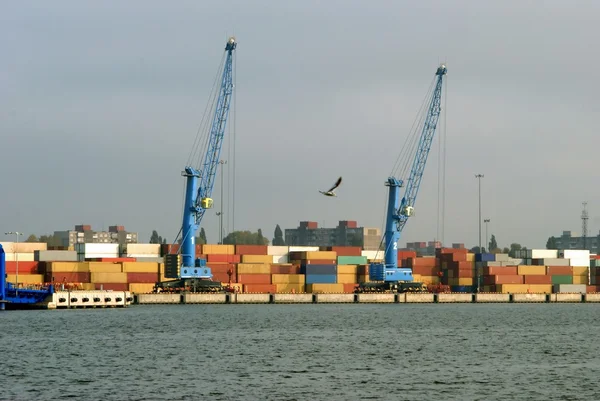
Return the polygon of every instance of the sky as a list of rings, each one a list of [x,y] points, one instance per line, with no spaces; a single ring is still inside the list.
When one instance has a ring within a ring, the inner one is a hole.
[[[600,105],[595,71],[600,62],[596,38],[600,37],[600,1],[544,1],[507,0],[501,1],[336,1],[203,1],[107,0],[102,2],[26,1],[0,3],[0,45],[3,50],[3,67],[0,71],[0,112],[2,191],[0,210],[0,238],[10,242],[5,230],[39,234],[71,229],[77,224],[91,224],[97,231],[117,224],[137,233],[145,243],[154,229],[171,242],[181,227],[184,181],[180,174],[188,160],[229,36],[235,35],[238,43],[235,59],[235,101],[229,119],[223,151],[224,231],[261,229],[271,239],[277,223],[282,229],[298,227],[299,221],[311,220],[329,228],[341,220],[356,220],[360,226],[383,228],[387,190],[384,186],[441,62],[447,63],[445,105],[415,206],[415,213],[404,229],[400,243],[443,239],[445,245],[461,241],[470,246],[478,244],[478,174],[485,175],[481,180],[482,219],[490,219],[488,235],[495,234],[500,247],[516,242],[531,248],[544,248],[547,238],[568,229],[581,234],[582,201],[588,202],[590,236],[600,231],[600,192],[597,188]],[[217,176],[213,196],[216,208],[207,212],[202,222],[210,242],[218,242],[221,175]],[[443,230],[439,230],[438,183],[439,138],[445,138],[445,192]],[[340,175],[344,178],[336,199],[321,195]]]

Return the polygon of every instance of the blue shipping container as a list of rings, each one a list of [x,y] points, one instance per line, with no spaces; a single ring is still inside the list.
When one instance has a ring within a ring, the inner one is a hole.
[[[337,265],[333,264],[305,264],[307,265],[301,264],[300,274],[311,275],[337,275]]]
[[[451,286],[451,290],[452,292],[463,293],[473,293],[475,288],[474,286]]]
[[[491,262],[495,261],[495,254],[487,253],[479,253],[475,255],[475,258],[476,262]]]
[[[323,274],[307,274],[305,277],[305,283],[308,284],[315,284],[319,283],[328,284],[336,284],[337,282],[337,275],[335,274],[331,275]]]

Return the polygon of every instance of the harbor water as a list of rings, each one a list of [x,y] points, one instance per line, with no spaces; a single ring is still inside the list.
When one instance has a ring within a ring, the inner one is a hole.
[[[0,312],[0,352],[3,362],[0,384],[2,400],[54,400],[58,399],[105,400],[393,400],[570,400],[597,399],[600,392],[597,382],[600,366],[596,334],[600,332],[600,308],[593,304],[348,304],[301,305],[168,305],[134,306],[124,309],[104,309]]]

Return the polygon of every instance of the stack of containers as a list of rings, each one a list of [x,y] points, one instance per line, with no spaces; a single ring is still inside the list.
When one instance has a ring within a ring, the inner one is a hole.
[[[267,254],[272,256],[272,262],[270,263],[277,264],[285,264],[289,263],[289,259],[288,255],[289,251],[289,246],[267,246]]]
[[[337,274],[336,283],[344,285],[342,291],[345,293],[352,293],[359,282],[359,266],[366,266],[368,262],[367,257],[362,255],[362,250],[360,247],[340,246],[328,247],[326,251],[335,252],[337,256]]]
[[[397,258],[398,266],[401,267],[408,267],[409,262],[408,259],[411,258],[417,258],[417,256],[416,251],[398,251],[397,254]],[[414,271],[413,274],[414,276]]]
[[[368,262],[370,263],[374,263],[383,262],[384,258],[384,251],[380,250],[362,250],[360,255],[366,257]]]
[[[598,292],[600,284],[600,255],[591,256],[590,265],[590,284],[587,288],[587,292]]]
[[[156,282],[168,280],[164,276],[164,264],[155,262],[137,262],[126,262],[122,263],[122,270],[126,275],[128,286],[128,290],[133,293],[151,293]]]
[[[234,254],[239,255],[241,263],[237,264],[237,283],[241,283],[243,292],[248,293],[272,293],[276,292],[276,286],[272,284],[271,277],[271,270],[272,256],[267,254],[268,248],[266,245],[236,245]]]
[[[46,243],[27,243],[1,242],[5,253],[6,269],[6,280],[11,283],[17,284],[21,287],[36,285],[42,285],[44,282],[44,275],[39,273],[39,264],[35,259],[35,252],[41,251],[45,251],[47,247]],[[17,278],[17,268],[18,270],[18,281]]]
[[[406,265],[402,265],[412,269],[413,277],[414,281],[423,283],[426,285],[436,285],[440,283],[440,274],[441,270],[440,267],[441,263],[436,257],[419,257],[421,258],[416,257],[408,257],[406,260]]]
[[[75,250],[78,256],[78,261],[84,262],[89,259],[104,258],[119,258],[119,249],[120,245],[111,243],[79,243],[75,245]]]
[[[64,284],[68,286],[77,285],[81,284],[85,290],[92,290],[96,288],[91,283],[91,277],[89,269],[89,262],[60,261],[44,261],[40,263],[40,273],[44,273],[44,282],[58,284],[56,285]]]
[[[475,261],[469,261],[468,252],[466,249],[445,248],[440,248],[436,250],[436,255],[439,260],[440,267],[442,276],[441,280],[442,284],[450,286],[451,290],[455,292],[473,292],[473,281],[475,265]]]
[[[177,254],[179,251],[179,244],[162,244],[161,247],[161,255],[159,256],[163,257],[168,254]],[[195,252],[196,258],[202,259],[206,259],[206,255],[202,254],[203,249],[203,245],[199,244],[195,244]],[[221,245],[212,245],[218,247]]]
[[[236,251],[236,246],[232,245],[212,245],[208,244],[202,246],[202,256],[207,262],[207,266],[211,268],[211,272],[213,275],[213,281],[219,281],[225,284],[233,283],[237,283],[237,264],[241,261],[241,256]]]
[[[129,287],[128,282],[128,274],[123,271],[123,266],[121,263],[101,262],[88,262],[88,264],[90,275],[90,281],[94,286],[96,290],[128,291]]]
[[[305,275],[306,291],[310,293],[315,293],[319,292],[326,293],[344,293],[344,284],[337,284],[337,253],[333,251],[290,251],[289,256],[292,263],[300,264],[300,273]]]

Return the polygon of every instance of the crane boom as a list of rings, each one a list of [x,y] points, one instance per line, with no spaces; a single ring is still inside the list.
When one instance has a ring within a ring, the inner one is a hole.
[[[225,49],[227,53],[222,74],[221,84],[210,131],[207,150],[199,170],[187,165],[181,175],[186,177],[186,187],[183,220],[181,234],[181,254],[183,267],[195,267],[195,237],[206,210],[212,207],[213,203],[211,197],[213,189],[225,131],[233,90],[233,52],[237,45],[235,38],[231,37],[227,42]],[[192,274],[191,277],[212,277],[209,269],[202,269],[205,274]]]
[[[447,72],[446,66],[442,64],[436,71],[436,82],[422,129],[416,153],[412,163],[410,175],[407,181],[404,196],[400,200],[400,188],[404,185],[404,181],[395,177],[389,177],[385,184],[389,189],[385,238],[385,264],[377,263],[371,264],[369,275],[371,280],[390,282],[404,281],[408,282],[413,281],[412,268],[398,268],[398,244],[400,235],[408,220],[414,214],[414,207],[437,125],[441,111],[441,98],[443,79]]]

